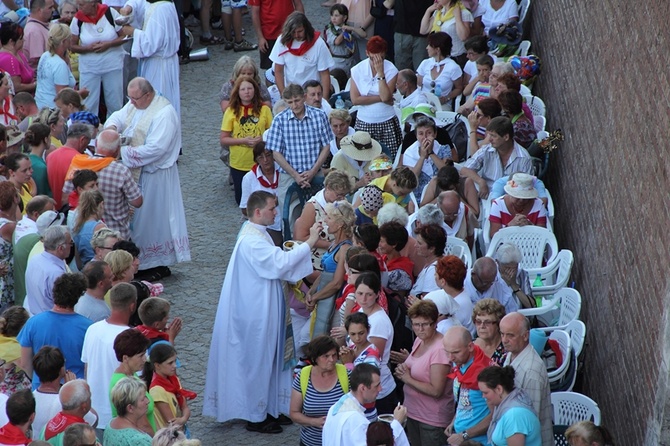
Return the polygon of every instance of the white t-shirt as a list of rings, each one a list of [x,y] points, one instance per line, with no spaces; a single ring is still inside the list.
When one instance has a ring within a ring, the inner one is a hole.
[[[381,371],[381,380],[382,390],[377,399],[381,399],[389,395],[395,388],[395,382],[392,376],[388,364],[390,357],[391,345],[393,341],[394,331],[391,321],[387,314],[381,308],[380,310],[368,316],[368,320],[370,327],[368,339],[374,337],[381,338],[386,340],[385,348],[382,354],[380,367]]]
[[[468,329],[474,337],[476,334],[476,328],[472,320],[472,313],[474,305],[471,300],[469,295],[465,290],[456,296],[454,298],[459,305],[459,309],[456,313],[456,317],[464,327]]]
[[[458,64],[448,57],[438,62],[432,57],[422,61],[417,70],[417,75],[423,77],[422,82],[422,91],[434,92],[435,85],[439,84],[441,88],[441,97],[446,97],[453,90],[454,82],[464,75]],[[436,78],[432,78],[431,70],[436,67],[442,67]]]
[[[242,191],[239,208],[243,209],[246,208],[249,196],[256,191],[263,191],[268,192],[274,195],[277,195],[277,189],[273,189],[262,185],[252,170],[244,175],[241,183]],[[269,229],[277,231],[282,231],[282,208],[276,207],[277,212],[274,223],[267,228]],[[279,167],[275,162],[275,172],[278,172]],[[261,176],[262,174],[260,167],[258,168],[258,172]],[[272,179],[266,179],[270,184]]]
[[[75,79],[66,63],[61,57],[56,54],[52,55],[48,50],[39,59],[37,71],[37,86],[35,96],[36,103],[39,109],[45,107],[54,108],[55,104],[54,99],[56,95],[56,85],[66,86],[72,88],[75,86]]]
[[[476,61],[472,61],[468,60],[465,65],[463,69],[464,74],[469,74],[470,78],[468,82],[477,77],[478,75],[477,66]],[[497,61],[497,57],[492,54],[489,54],[492,58],[495,64]]]
[[[492,7],[489,0],[481,0],[480,5],[485,11],[482,17],[482,22],[484,26],[484,31],[487,36],[491,28],[495,28],[499,25],[509,23],[511,18],[519,16],[518,10],[518,6],[515,0],[506,0],[502,7],[496,11]]]
[[[353,67],[350,74],[351,80],[355,82],[357,88],[361,96],[369,96],[379,95],[379,81],[376,77],[372,75],[372,68],[369,59],[365,59]],[[395,116],[395,110],[393,106],[382,102],[360,106],[358,110],[357,118],[366,123],[374,124],[387,121]],[[398,70],[392,62],[384,60],[384,74],[385,80],[388,84],[397,76]]]
[[[306,53],[301,56],[296,56],[287,51],[287,47],[281,43],[281,34],[277,39],[269,58],[276,64],[284,65],[284,84],[286,86],[292,83],[302,85],[309,80],[315,80],[320,81],[320,77],[319,72],[327,70],[334,66],[334,62],[326,44],[321,38],[316,38],[316,42]],[[292,41],[291,48],[299,48],[303,42],[299,41]]]
[[[86,379],[90,386],[92,405],[99,417],[98,428],[105,429],[112,417],[109,395],[109,385],[113,372],[119,365],[113,346],[116,336],[130,327],[110,324],[106,320],[102,320],[93,324],[87,329],[83,343],[81,360],[85,363],[87,368]]]
[[[107,51],[100,53],[93,52],[80,54],[79,59],[79,72],[95,74],[103,74],[117,70],[121,71],[123,67],[124,51],[121,45],[107,49]],[[94,43],[112,41],[118,38],[117,32],[121,30],[121,26],[111,24],[104,14],[96,24],[84,23],[79,24],[79,20],[75,17],[72,21],[70,27],[73,36],[79,36],[79,44],[83,46],[88,46]],[[121,16],[115,9],[109,8],[114,19]]]
[[[15,244],[24,236],[33,233],[37,233],[38,231],[36,222],[31,219],[26,215],[24,215],[21,220],[17,222],[13,236],[14,239],[13,242]]]

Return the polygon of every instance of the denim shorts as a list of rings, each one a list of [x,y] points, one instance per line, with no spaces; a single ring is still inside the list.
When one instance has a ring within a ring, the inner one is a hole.
[[[236,9],[243,8],[247,6],[247,0],[221,0],[222,11],[224,7],[225,8],[231,8]]]

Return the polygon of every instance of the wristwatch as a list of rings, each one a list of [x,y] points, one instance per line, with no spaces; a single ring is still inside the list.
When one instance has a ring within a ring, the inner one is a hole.
[[[461,434],[463,438],[463,440],[467,440],[471,437],[470,436],[467,432],[468,431],[463,431]]]

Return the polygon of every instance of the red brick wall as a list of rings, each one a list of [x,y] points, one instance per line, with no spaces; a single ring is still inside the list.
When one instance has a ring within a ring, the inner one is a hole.
[[[572,278],[583,297],[582,318],[587,325],[586,372],[583,390],[600,404],[604,424],[613,432],[617,444],[659,444],[668,380],[665,309],[669,295],[667,262],[670,256],[670,149],[670,103],[668,19],[670,12],[667,2],[610,1],[534,0],[531,12],[531,53],[540,56],[543,62],[543,72],[533,91],[547,102],[548,129],[562,128],[566,138],[558,152],[552,155],[549,183],[557,208],[556,230],[560,246],[572,250],[576,256]]]

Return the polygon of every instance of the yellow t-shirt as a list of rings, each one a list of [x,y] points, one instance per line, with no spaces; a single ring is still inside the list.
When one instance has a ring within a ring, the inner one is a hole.
[[[155,386],[150,389],[149,392],[155,403],[167,403],[173,415],[173,418],[182,417],[181,409],[178,405],[176,396],[172,393],[166,391],[163,387]],[[160,411],[157,407],[154,412],[157,429],[160,429],[169,425],[169,420],[164,419]]]
[[[410,200],[409,195],[400,196],[396,196],[393,194],[383,191],[386,183],[390,177],[390,175],[386,175],[378,178],[376,178],[370,181],[369,185],[374,185],[380,188],[383,192],[382,195],[384,205],[391,202],[395,202],[399,205],[406,208]]]
[[[227,109],[224,115],[221,127],[221,131],[230,132],[232,138],[241,138],[262,136],[263,132],[270,127],[272,120],[272,112],[268,106],[263,105],[261,109],[260,116],[255,116],[251,115],[247,116],[236,117],[234,111],[230,108]],[[253,157],[253,148],[245,145],[230,146],[230,167],[243,171],[249,171],[255,163]]]

